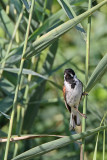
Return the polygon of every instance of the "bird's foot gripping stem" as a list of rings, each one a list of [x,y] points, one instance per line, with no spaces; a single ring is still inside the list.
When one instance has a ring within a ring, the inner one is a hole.
[[[82,94],[84,97],[86,95],[87,97],[88,93],[84,91]]]
[[[81,113],[76,107],[75,109],[80,115],[86,119],[87,118],[86,114]]]

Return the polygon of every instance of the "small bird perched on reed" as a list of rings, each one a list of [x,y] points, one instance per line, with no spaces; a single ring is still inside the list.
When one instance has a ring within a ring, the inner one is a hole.
[[[79,113],[82,117],[87,118],[86,115],[80,112],[79,111],[78,109],[82,95],[88,95],[84,92],[83,94],[83,85],[81,81],[76,77],[75,72],[71,69],[65,69],[64,74],[64,79],[63,94],[66,107],[69,110],[70,114],[70,129],[75,129],[76,126],[80,126],[81,122],[80,121]]]

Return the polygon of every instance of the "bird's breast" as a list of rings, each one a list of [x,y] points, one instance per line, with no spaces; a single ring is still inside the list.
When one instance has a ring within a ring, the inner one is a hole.
[[[76,87],[72,88],[72,84],[66,83],[67,82],[64,83],[66,90],[66,100],[68,105],[72,107],[77,106],[78,106],[81,98],[83,88],[81,82],[77,81],[75,86]]]

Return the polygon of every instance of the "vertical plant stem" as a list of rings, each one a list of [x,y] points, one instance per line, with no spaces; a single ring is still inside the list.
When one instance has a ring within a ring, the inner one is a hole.
[[[105,159],[105,130],[104,128],[103,135],[103,160]],[[105,125],[105,119],[104,121],[104,127]]]
[[[15,37],[16,41],[16,43],[19,43],[19,34],[18,29],[17,29]],[[15,7],[14,10],[14,15],[17,16],[17,11]],[[23,7],[24,9],[24,4]]]
[[[85,139],[82,139],[82,144],[81,148],[82,150],[81,155],[82,153],[82,159],[80,160],[84,160],[85,148]],[[86,114],[87,106],[87,97],[84,98],[83,107],[83,113]],[[82,131],[83,133],[86,129],[86,119],[84,118],[82,118]]]
[[[4,160],[7,160],[8,156],[9,147],[11,134],[12,132],[13,122],[16,109],[17,105],[18,93],[20,85],[22,72],[25,59],[24,58],[25,53],[27,45],[27,43],[29,32],[31,20],[34,3],[34,0],[32,0],[31,10],[30,11],[28,24],[26,33],[24,45],[22,55],[20,66],[20,71],[19,69],[17,84],[16,88],[15,93],[13,104],[13,109],[12,110],[10,122],[8,136],[7,140],[5,153]]]
[[[86,59],[85,66],[86,64],[85,73],[85,83],[86,85],[88,81],[88,77],[89,65],[89,61],[90,47],[90,39],[91,25],[91,15],[88,19],[87,28],[87,33],[86,48]],[[86,114],[87,110],[87,96],[85,96],[83,106],[83,113]],[[82,118],[82,132],[86,131],[86,119],[84,118]],[[82,146],[82,153],[83,155],[81,160],[84,160],[85,146],[85,139],[81,140],[83,141]],[[89,0],[88,9],[90,9],[92,4],[92,0]]]
[[[10,6],[10,0],[8,0],[8,3],[6,7],[6,14],[8,15],[9,14]]]
[[[24,92],[24,97],[26,101],[26,103],[28,103],[28,99],[29,85],[30,80],[31,82],[32,76],[33,75],[28,75],[28,84],[26,85],[25,94]],[[43,13],[42,18],[42,20],[40,24],[40,28],[42,26],[44,19],[45,13],[47,2],[47,0],[45,0],[44,5]],[[36,64],[35,56],[34,58],[33,56],[31,62],[32,60],[32,64],[31,69],[34,69]],[[38,35],[37,40],[39,37]],[[25,109],[27,107],[26,105]]]
[[[20,125],[19,124],[21,123],[19,123],[21,120],[21,110],[22,106],[18,105],[17,108],[17,123],[16,121],[17,125],[16,132],[18,136],[20,136],[19,133]],[[14,158],[16,156],[18,148],[18,142],[15,142],[15,146],[13,156]],[[21,84],[20,83],[20,85],[21,85]]]
[[[15,26],[12,37],[8,46],[8,48],[2,63],[0,73],[0,78],[1,78],[3,73],[3,69],[5,66],[6,60],[10,51],[14,38],[16,34],[16,32],[19,26],[21,19],[23,15],[24,9],[24,7],[23,7],[18,19]]]
[[[45,0],[44,5],[42,18],[42,23],[43,23],[45,15],[45,12],[47,4],[47,0]]]
[[[96,160],[97,158],[97,152],[98,144],[99,136],[100,132],[98,132],[96,142],[94,153],[93,158],[93,160]],[[107,112],[106,112],[103,117],[101,121],[100,126],[101,127],[104,121],[107,114]],[[104,143],[104,138],[103,141],[103,146],[105,142]],[[103,153],[104,151],[104,146],[103,148]],[[104,131],[102,132],[104,133]],[[104,136],[104,134],[102,135]]]
[[[103,160],[105,159],[105,129],[103,132]],[[104,127],[105,125],[105,120],[107,113],[107,112],[105,113],[100,125],[101,126],[104,121]]]
[[[21,108],[20,117],[20,121],[18,123],[18,131],[17,132],[18,136],[20,136],[22,131],[23,124],[25,112],[26,112],[27,106],[29,99],[28,95],[29,93],[29,84],[32,78],[32,75],[28,75],[28,77],[27,82],[28,82],[25,89],[24,97],[26,105],[22,107]],[[40,24],[40,28],[41,27],[44,20],[45,13],[47,2],[47,0],[45,0],[44,5],[44,11],[42,16],[42,20]],[[31,62],[32,60],[31,69],[34,70],[36,64],[36,60],[35,57],[32,57],[32,58]],[[14,158],[17,154],[18,150],[18,145],[16,142],[15,147],[15,148],[13,156]],[[37,40],[39,37],[38,35]]]
[[[18,128],[18,133],[17,131],[19,137],[21,134],[22,129],[23,125],[24,118],[25,112],[27,108],[27,106],[29,99],[28,95],[29,93],[29,84],[32,78],[32,75],[28,75],[27,84],[25,90],[24,97],[26,105],[23,107],[21,107],[21,110],[20,115],[21,113],[20,117],[20,121],[17,123],[20,125],[17,125],[21,127]],[[47,2],[47,0],[45,0],[44,5],[44,11],[42,16],[42,20],[40,24],[40,28],[42,26],[44,19],[45,13]],[[36,64],[36,60],[35,57],[32,57],[31,62],[32,60],[31,69],[34,70]],[[15,147],[13,158],[14,157],[16,156],[18,151],[18,146],[16,142]],[[37,40],[39,37],[38,35]]]
[[[27,107],[28,99],[29,101],[28,95],[29,87],[29,83],[31,80],[32,76],[30,75],[28,75],[28,82],[25,89],[24,97],[26,104],[26,105],[22,107],[23,106],[20,107],[19,116],[17,116],[21,118],[18,118],[17,125],[17,135],[20,136],[21,136],[21,133],[24,119],[25,111]],[[18,149],[18,143],[15,143],[15,147],[14,151],[13,158],[17,155]],[[34,58],[33,56],[32,58]]]
[[[94,153],[93,160],[96,160],[97,158],[97,150],[99,137],[100,132],[98,132],[96,142]]]

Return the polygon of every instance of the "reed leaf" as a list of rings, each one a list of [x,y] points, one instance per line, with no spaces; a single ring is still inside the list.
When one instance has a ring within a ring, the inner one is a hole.
[[[107,3],[107,0],[104,0],[104,1],[100,3],[94,7],[90,9],[84,13],[80,15],[79,16],[74,18],[75,19],[70,20],[59,26],[49,32],[42,36],[31,45],[28,49],[24,57],[26,58],[30,58],[35,55],[37,56],[40,52],[46,48],[51,44],[58,38],[68,31],[79,23],[84,19],[89,16],[98,9]]]
[[[76,18],[76,14],[72,7],[69,3],[68,1],[64,0],[57,0],[61,6],[64,10],[66,14],[69,18],[70,19],[74,18],[75,16]],[[80,22],[76,27],[77,30],[80,31],[81,35],[82,34],[84,40],[86,40],[86,33],[82,25],[81,24]]]
[[[52,47],[51,45],[47,54],[47,56],[45,60],[45,61],[42,66],[43,66],[43,72],[49,76],[50,71],[51,72],[54,61],[56,56],[58,45],[58,41],[56,41],[56,42],[52,44]],[[33,104],[29,105],[29,103],[25,114],[24,122],[24,126],[23,124],[24,129],[30,129],[32,126],[35,118],[38,112],[38,111],[40,104],[35,105]],[[46,80],[43,80],[41,84],[40,85],[36,87],[36,89],[34,93],[31,97],[29,101],[30,102],[34,101],[35,100],[37,101],[42,99],[42,95],[43,96],[46,84]],[[56,86],[58,84],[53,83],[55,82],[50,81],[52,84]],[[33,116],[29,119],[29,114]],[[26,121],[28,121],[27,125],[26,122]]]
[[[34,76],[41,77],[43,79],[48,80],[48,78],[40,74],[29,69],[25,69],[23,68],[22,74],[29,75],[29,74]],[[18,73],[20,69],[18,68],[3,68],[3,70],[13,73]]]
[[[23,59],[26,50],[28,37],[29,33],[31,19],[33,10],[34,2],[34,0],[32,2],[31,10],[30,11],[28,24],[27,28],[27,32],[26,33],[24,46],[22,54],[22,58],[20,64],[20,69],[18,74],[17,85],[16,86],[14,98],[12,111],[11,116],[9,127],[8,135],[8,139],[6,145],[5,153],[4,156],[4,160],[7,160],[8,156],[10,141],[10,139],[12,131],[13,124],[16,108],[17,106],[18,94],[21,80],[22,72],[24,64],[24,60],[25,62],[24,57]]]
[[[86,92],[90,92],[90,91],[102,77],[105,72],[107,72],[107,54],[105,54],[105,55],[98,64],[91,76],[92,77],[90,77],[85,90]]]
[[[28,46],[26,53],[25,58],[30,58],[35,55],[38,56],[41,52],[42,51],[55,41],[55,40],[61,36],[72,28],[76,26],[79,23],[85,18],[89,16],[98,9],[107,3],[107,0],[106,0],[102,2],[97,5],[91,9],[90,9],[77,17],[73,18],[73,19],[66,22],[61,25],[60,25],[47,33],[42,36],[37,40],[34,41],[30,46],[29,48]],[[23,44],[21,44],[21,46],[17,49],[13,50],[7,58],[9,58],[8,63],[15,63],[21,59],[22,48]],[[49,28],[48,27],[50,21],[50,17],[46,22],[46,23],[42,24],[44,25],[42,26],[32,33],[32,34],[29,38],[29,40],[33,40],[35,38],[40,34],[43,33],[45,28]],[[62,14],[63,14],[62,10],[58,12],[58,17],[55,13],[54,18],[54,25],[55,23],[56,18],[55,17],[59,18],[61,15]],[[52,23],[53,25],[53,22]]]
[[[27,11],[29,12],[30,8],[30,6],[26,0],[21,0],[25,6]]]
[[[6,114],[5,113],[0,111],[1,114],[5,117],[10,120],[10,116]]]
[[[96,133],[100,131],[104,131],[102,130],[107,129],[107,126],[101,126],[103,127],[99,127],[95,129],[94,129],[84,132],[83,132],[79,134],[72,135],[71,137],[67,137],[52,141],[41,145],[33,148],[19,155],[12,159],[13,160],[21,160],[25,159],[24,160],[36,157],[44,154],[51,151],[65,146],[78,140],[82,138],[85,138]]]
[[[40,135],[42,134],[38,135],[33,135],[29,134],[27,135],[21,135],[20,137],[16,135],[13,135],[10,140],[10,142],[11,142],[15,141],[13,142],[18,141],[29,139],[42,138],[50,137],[63,138],[68,136],[60,135],[52,135],[44,134]],[[6,134],[4,138],[3,135],[5,134],[2,134],[2,138],[0,138],[0,143],[3,143],[7,141],[7,139],[6,136],[7,136]]]

